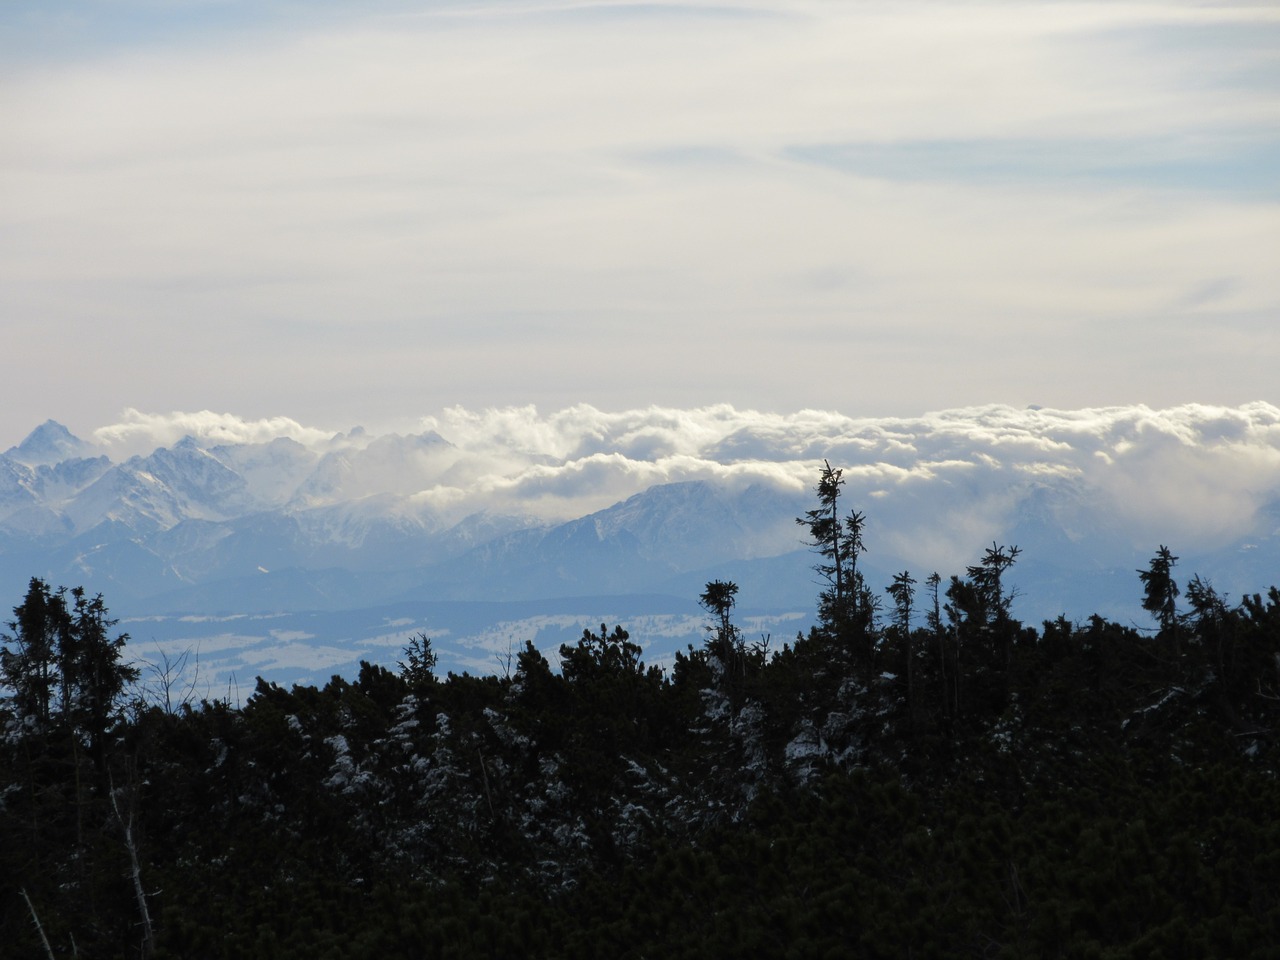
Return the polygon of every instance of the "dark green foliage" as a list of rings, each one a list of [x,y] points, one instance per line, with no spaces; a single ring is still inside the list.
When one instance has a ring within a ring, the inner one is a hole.
[[[11,634],[4,637],[0,652],[0,676],[11,693],[10,705],[14,718],[27,729],[45,731],[51,724],[59,704],[59,695],[64,693],[60,663],[71,644],[71,622],[64,591],[53,592],[44,581],[32,577],[24,602],[14,609],[15,619],[7,624]]]
[[[1172,570],[1179,558],[1172,555],[1170,550],[1164,545],[1160,545],[1147,570],[1137,570],[1144,587],[1143,608],[1150,612],[1157,620],[1163,633],[1171,633],[1176,623],[1176,599],[1179,594],[1178,586],[1172,578]]]
[[[431,639],[424,634],[416,634],[403,651],[405,659],[397,664],[405,681],[415,688],[428,687],[435,682],[435,671],[438,661],[438,655],[433,651]]]
[[[739,586],[731,581],[715,580],[707,583],[706,588],[699,598],[700,605],[716,618],[709,644],[711,653],[725,664],[731,664],[741,655],[743,644],[741,635],[736,626],[732,623],[731,612],[735,604]]]
[[[101,594],[90,598],[80,587],[70,591],[74,603],[68,608],[66,589],[52,590],[43,580],[32,578],[24,602],[14,609],[15,619],[8,624],[11,634],[0,638],[0,681],[11,693],[8,704],[14,720],[25,730],[45,737],[59,733],[85,739],[98,772],[105,774],[106,737],[121,714],[127,687],[138,680],[138,670],[120,659],[128,635],[108,636],[116,621],[110,619]]]
[[[857,557],[865,551],[864,534],[866,519],[864,514],[853,510],[844,518],[840,517],[840,495],[843,484],[842,470],[833,468],[825,460],[816,489],[819,506],[795,520],[809,531],[809,543],[823,560],[814,567],[825,585],[818,597],[819,634],[830,641],[838,655],[847,657],[856,665],[868,670],[873,656],[873,622],[878,602],[857,568]]]
[[[129,851],[126,839],[135,769],[119,742],[129,732],[124,713],[126,689],[137,679],[137,671],[121,660],[126,636],[110,637],[111,620],[100,596],[88,598],[81,589],[72,590],[73,606],[67,606],[67,592],[33,578],[3,641],[0,668],[4,698],[0,716],[0,902],[4,903],[0,942],[42,948],[31,911],[35,913],[49,942],[63,948],[74,935],[82,948],[113,954],[132,941],[124,925],[140,926],[141,918],[127,878]],[[78,910],[88,914],[89,923],[77,924]]]
[[[33,582],[5,641],[0,772],[0,926],[6,956],[43,956],[24,890],[57,956],[145,956],[148,944],[132,882],[134,853],[160,957],[1031,957],[1264,957],[1280,955],[1280,592],[1246,596],[1233,608],[1199,577],[1190,580],[1178,646],[1095,616],[1080,624],[1062,617],[1034,631],[1014,619],[1006,574],[1018,552],[995,544],[963,578],[952,578],[944,624],[937,575],[928,578],[925,626],[912,629],[915,581],[905,571],[887,588],[895,613],[885,630],[869,629],[861,661],[845,662],[825,628],[797,638],[772,656],[744,641],[732,618],[737,585],[715,579],[700,597],[711,618],[707,645],[680,656],[670,676],[647,665],[625,628],[588,630],[553,663],[527,644],[506,676],[436,678],[429,640],[415,637],[398,672],[363,663],[356,678],[288,689],[261,681],[243,707],[221,701],[123,709],[131,677],[100,601]],[[110,682],[95,687],[95,662]]]

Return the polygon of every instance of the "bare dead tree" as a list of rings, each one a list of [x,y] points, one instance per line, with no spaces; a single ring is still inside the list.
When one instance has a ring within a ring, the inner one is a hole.
[[[33,921],[44,947],[46,953],[50,960],[54,960],[54,954],[37,913],[25,889],[21,887],[20,892],[27,905]]]
[[[173,715],[178,709],[195,701],[195,694],[200,674],[199,651],[188,647],[179,655],[174,657],[157,645],[158,660],[149,664],[148,669],[152,677],[144,685],[148,698],[169,715]],[[194,656],[194,667],[191,676],[187,678],[187,667]]]
[[[126,848],[129,855],[131,867],[130,871],[136,900],[140,914],[143,932],[142,957],[150,957],[153,951],[154,933],[141,876],[141,870],[137,847],[133,832],[133,809],[130,803],[128,819],[122,815],[118,801],[118,793],[113,784],[109,791],[112,808],[123,832]]]

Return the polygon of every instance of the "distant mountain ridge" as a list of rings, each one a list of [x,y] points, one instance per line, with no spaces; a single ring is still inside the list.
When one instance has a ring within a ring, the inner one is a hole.
[[[150,600],[167,609],[166,595],[177,593],[200,605],[196,588],[239,577],[268,576],[284,571],[324,571],[326,577],[385,572],[387,589],[359,588],[363,600],[382,601],[414,581],[442,596],[494,599],[641,591],[683,572],[723,561],[776,555],[798,547],[792,519],[802,501],[754,486],[735,492],[698,481],[659,485],[597,513],[557,525],[531,517],[476,513],[449,524],[413,493],[451,445],[436,433],[376,438],[367,445],[319,454],[285,437],[263,443],[203,446],[193,436],[113,465],[106,456],[83,458],[93,447],[50,420],[0,458],[0,547],[10,578],[39,574],[57,582],[83,582],[131,605]],[[286,610],[299,602],[282,583],[277,603]]]
[[[699,453],[702,467],[678,480],[685,453],[669,451],[663,473],[595,439],[573,453],[553,457],[524,440],[519,469],[492,469],[501,452],[474,442],[466,450],[435,431],[373,436],[357,430],[308,444],[283,435],[241,442],[190,436],[114,462],[105,449],[48,420],[0,457],[0,585],[16,603],[31,576],[104,593],[114,611],[125,616],[218,616],[364,610],[405,603],[526,603],[572,598],[574,615],[589,613],[589,597],[664,596],[691,604],[709,579],[733,579],[744,616],[805,617],[813,611],[819,586],[797,517],[813,506],[815,473],[795,482],[795,465],[762,460],[745,476],[741,468],[749,446],[763,457],[766,443],[739,428]],[[1013,612],[1027,620],[1095,613],[1143,624],[1136,572],[1157,544],[1135,544],[1123,517],[1100,507],[1099,483],[1047,460],[999,464],[981,448],[962,461],[962,440],[947,432],[932,455],[892,433],[887,440],[829,443],[847,456],[845,505],[866,512],[868,550],[859,565],[877,593],[903,568],[922,582],[929,573],[961,574],[994,539],[1023,548],[1010,580],[1018,594]],[[1249,530],[1190,551],[1171,538],[1182,580],[1199,571],[1232,598],[1280,580],[1280,494],[1272,490]],[[574,503],[601,502],[600,490],[625,489],[629,470],[657,481],[595,509],[564,518]],[[655,444],[623,437],[618,446],[633,451]],[[939,562],[942,540],[963,545]],[[987,449],[998,451],[1012,443],[1001,433]],[[805,457],[821,447],[810,437],[803,442]],[[343,636],[316,639],[341,645]]]

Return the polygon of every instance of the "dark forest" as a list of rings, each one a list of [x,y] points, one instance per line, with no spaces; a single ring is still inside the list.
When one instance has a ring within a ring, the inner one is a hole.
[[[664,671],[647,665],[622,624],[588,631],[553,664],[530,644],[493,676],[437,675],[430,637],[415,638],[395,670],[364,663],[357,677],[289,689],[261,682],[243,704],[193,699],[173,665],[135,665],[102,597],[31,580],[8,625],[0,655],[0,941],[12,957],[320,958],[325,957],[1280,957],[1280,593],[1274,588],[1230,602],[1162,545],[1132,579],[1151,624],[1059,619],[1032,626],[1017,620],[1017,547],[991,543],[962,574],[898,574],[890,584],[870,586],[858,568],[867,517],[843,505],[841,471],[824,468],[812,510],[797,520],[813,547],[820,592],[816,625],[789,640],[746,636],[734,622],[735,583],[706,584],[707,638]]]

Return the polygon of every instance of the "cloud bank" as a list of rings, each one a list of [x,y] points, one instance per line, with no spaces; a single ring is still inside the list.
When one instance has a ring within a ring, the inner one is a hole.
[[[531,406],[482,410],[455,408],[421,419],[410,434],[357,431],[336,434],[280,418],[249,421],[227,414],[144,414],[134,411],[95,432],[95,440],[113,456],[168,444],[187,434],[209,449],[233,442],[259,446],[284,437],[306,449],[310,464],[341,464],[331,485],[317,484],[310,504],[391,493],[449,523],[478,512],[567,520],[604,508],[657,484],[701,479],[738,490],[762,484],[798,502],[811,491],[824,459],[844,471],[847,503],[872,518],[872,542],[890,555],[958,566],[982,543],[1026,520],[1029,499],[1071,538],[1098,539],[1143,549],[1159,541],[1207,551],[1250,534],[1271,535],[1280,523],[1280,407],[1258,402],[1235,407],[1193,404],[1159,410],[1141,406],[1060,410],[988,406],[941,411],[914,418],[855,418],[829,411],[807,410],[781,416],[721,405],[683,410],[655,407],[609,413],[583,404],[543,414]],[[282,501],[296,491],[280,489]]]
[[[279,438],[288,438],[317,448],[333,438],[333,433],[304,427],[292,419],[284,417],[249,420],[230,414],[220,414],[209,411],[150,414],[128,407],[119,422],[99,427],[93,431],[94,440],[113,454],[118,460],[122,455],[147,454],[160,447],[171,446],[187,436],[192,436],[207,445],[264,443]]]

